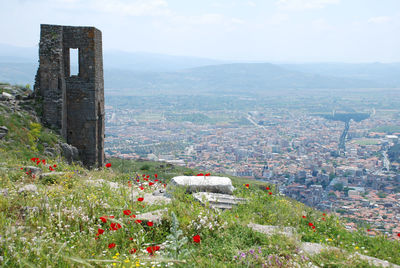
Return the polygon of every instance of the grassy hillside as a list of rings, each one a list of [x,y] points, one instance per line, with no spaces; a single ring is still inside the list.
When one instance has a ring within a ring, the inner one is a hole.
[[[58,135],[40,125],[31,109],[11,111],[10,105],[0,105],[0,126],[6,125],[10,132],[0,141],[0,252],[0,266],[5,267],[161,267],[169,266],[186,267],[259,267],[264,264],[269,267],[308,267],[317,266],[340,267],[368,267],[369,263],[348,255],[357,252],[400,264],[400,242],[388,240],[382,236],[369,237],[364,229],[353,233],[346,231],[340,219],[312,209],[278,194],[271,186],[255,181],[232,177],[236,196],[247,198],[249,202],[227,211],[215,211],[199,203],[183,191],[174,192],[171,203],[163,205],[139,199],[156,190],[164,187],[174,175],[196,175],[196,171],[163,163],[114,159],[108,160],[112,167],[88,170],[76,164],[69,165],[59,154],[45,155],[45,149],[62,141]],[[277,234],[269,236],[254,231],[246,225],[250,222],[264,225],[289,226],[297,230],[293,238]],[[307,256],[299,250],[301,242],[314,242],[337,247],[346,250],[325,252],[312,256]],[[168,209],[163,221],[154,224],[137,221],[137,215],[159,209]],[[34,166],[54,175],[41,177],[29,173],[25,166]],[[136,198],[131,198],[132,193],[137,193]]]

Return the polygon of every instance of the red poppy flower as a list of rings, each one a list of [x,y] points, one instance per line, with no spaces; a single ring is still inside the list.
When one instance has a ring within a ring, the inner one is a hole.
[[[150,175],[147,175],[146,178],[150,178]]]
[[[151,247],[147,247],[147,249],[146,249],[149,254],[151,255],[155,254],[153,253],[157,251],[160,249],[160,246],[149,246]]]
[[[95,240],[98,240],[99,238],[100,237],[95,237]]]
[[[140,186],[139,188],[140,190],[144,190],[144,187]]]
[[[105,166],[108,168],[110,168],[111,167],[111,163],[107,163]]]
[[[370,230],[372,229],[367,229],[368,232],[372,231]]]
[[[323,216],[326,216],[325,212],[324,214],[323,212]]]
[[[35,163],[38,165],[42,162],[39,160]]]
[[[142,221],[141,220],[137,220],[134,222],[140,224]]]
[[[272,195],[272,192],[267,193],[270,195]]]
[[[135,252],[138,251],[134,248],[129,251],[131,254],[137,253]]]
[[[114,243],[110,243],[108,246],[109,249],[111,249],[115,247],[117,245]]]
[[[99,218],[101,219],[100,220],[104,223],[108,222],[107,221],[107,216],[103,216]]]
[[[43,164],[46,164],[46,160],[44,158],[42,161]]]
[[[33,162],[36,162],[36,158],[31,158],[32,163]]]
[[[129,240],[132,241],[133,241],[133,237],[130,237]]]
[[[140,182],[140,180],[138,179],[135,181]]]
[[[270,190],[270,187],[266,187],[266,190]]]
[[[306,219],[305,218],[307,217],[303,215],[302,218]]]
[[[145,181],[148,181],[148,179],[146,178],[142,179]]]
[[[124,210],[123,213],[128,216],[132,213],[131,212],[130,210]]]
[[[210,176],[212,174],[208,173],[206,174],[204,175],[206,176]]]
[[[249,184],[246,184],[245,187],[248,188],[249,188]]]
[[[54,170],[50,165],[49,169],[50,171],[54,171]]]
[[[400,233],[398,233],[397,236],[400,237]]]
[[[136,218],[136,215],[132,214],[131,216],[130,214],[130,218]]]
[[[315,226],[312,226],[312,229],[315,229]]]
[[[23,170],[22,166],[20,169]]]
[[[157,178],[158,178],[158,174],[154,174],[154,177]]]
[[[109,216],[109,218],[113,218],[112,219],[116,217],[112,216]]]
[[[198,243],[202,242],[201,241],[201,239],[200,235],[197,235],[193,236],[193,242]]]
[[[157,182],[160,180],[156,179],[153,181]]]
[[[55,164],[52,166],[55,168],[58,166]]]
[[[149,221],[148,220],[147,224],[150,228],[151,227],[154,225],[153,222]]]
[[[309,226],[313,226],[313,223],[309,222],[311,223],[308,223]]]
[[[139,197],[137,200],[140,202],[141,202],[145,199],[143,197]]]
[[[155,184],[153,182],[149,182],[149,186],[151,186]]]
[[[164,188],[166,188],[166,184],[163,184]]]
[[[203,173],[199,173],[199,174],[196,175],[198,176],[204,176],[204,174]]]
[[[147,175],[143,174],[143,176],[142,174],[143,178]]]
[[[102,229],[98,229],[98,234],[103,234],[104,232],[104,230]]]
[[[326,220],[323,216],[322,220],[325,221]]]
[[[113,231],[120,229],[122,226],[118,223],[111,223],[110,226],[111,227],[110,230],[115,230]]]

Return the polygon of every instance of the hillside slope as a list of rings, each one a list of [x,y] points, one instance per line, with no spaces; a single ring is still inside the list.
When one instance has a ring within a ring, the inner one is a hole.
[[[155,162],[131,161],[111,159],[108,166],[101,169],[88,170],[75,163],[70,164],[57,152],[57,146],[62,140],[57,134],[38,123],[33,103],[29,98],[22,101],[0,101],[0,126],[5,126],[9,131],[0,140],[0,261],[1,267],[135,267],[139,266],[218,267],[310,267],[320,266],[339,267],[364,267],[373,266],[354,253],[360,253],[400,264],[400,242],[388,240],[382,236],[369,237],[364,229],[354,233],[347,232],[341,221],[333,215],[327,215],[278,194],[271,185],[266,185],[261,182],[232,177],[235,188],[234,195],[245,198],[249,201],[227,211],[216,211],[195,201],[192,196],[179,189],[172,193],[171,199],[151,195],[156,190],[164,189],[172,176],[194,174],[198,171]],[[279,232],[268,235],[254,230],[255,224],[277,226],[279,231],[291,226],[293,233],[288,236]],[[312,255],[304,249],[305,242],[324,243],[326,250]],[[142,214],[161,210],[163,217],[151,219]],[[28,97],[29,91],[21,88],[14,91]]]

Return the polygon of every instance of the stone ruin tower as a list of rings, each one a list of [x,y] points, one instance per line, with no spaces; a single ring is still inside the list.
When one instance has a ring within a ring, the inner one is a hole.
[[[104,163],[104,114],[104,90],[102,44],[102,32],[93,27],[79,27],[42,24],[39,48],[39,66],[35,80],[35,97],[42,106],[42,120],[44,124],[59,131],[68,143],[78,148],[80,158],[86,167],[101,167]],[[79,72],[75,75],[70,74],[70,49],[78,49]]]

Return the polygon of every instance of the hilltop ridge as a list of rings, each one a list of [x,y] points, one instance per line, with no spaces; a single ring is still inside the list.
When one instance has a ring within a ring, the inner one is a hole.
[[[0,94],[9,97],[0,99],[0,125],[8,130],[0,140],[0,221],[3,227],[0,231],[0,264],[5,267],[32,266],[80,267],[85,266],[103,267],[162,266],[203,267],[254,267],[265,265],[272,267],[365,267],[379,265],[400,264],[400,243],[386,238],[378,233],[372,238],[364,228],[352,233],[346,230],[342,221],[334,215],[315,210],[278,193],[273,186],[258,181],[229,176],[235,188],[234,195],[249,200],[244,204],[240,204],[231,210],[219,211],[202,205],[190,195],[180,190],[173,193],[169,202],[156,202],[153,192],[165,188],[172,177],[179,175],[196,175],[199,171],[184,168],[161,162],[110,159],[104,168],[88,170],[78,162],[69,162],[58,147],[63,141],[57,133],[41,124],[34,101],[30,97],[32,92],[27,88],[0,84]],[[158,221],[149,220],[143,214],[166,211]],[[389,261],[385,262],[363,258],[361,254]]]

